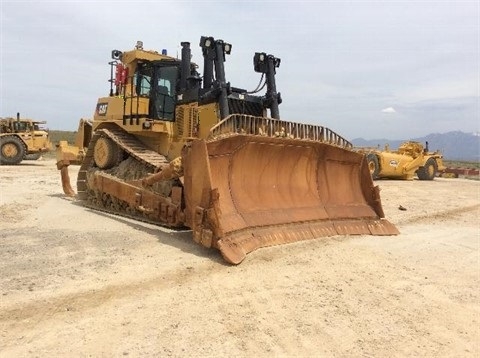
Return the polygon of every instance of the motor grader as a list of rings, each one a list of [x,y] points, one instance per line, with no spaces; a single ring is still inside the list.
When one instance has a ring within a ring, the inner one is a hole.
[[[279,112],[281,96],[276,87],[275,75],[281,59],[263,52],[254,54],[254,70],[261,74],[260,90],[266,86],[266,93],[262,95],[232,86],[226,79],[224,63],[232,48],[229,43],[203,35],[200,40],[203,57],[203,77],[198,72],[198,66],[191,61],[190,43],[182,42],[181,59],[173,58],[162,52],[144,50],[141,41],[130,51],[113,50],[110,65],[110,95],[98,99],[86,151],[80,155],[81,165],[77,179],[77,198],[90,207],[174,228],[188,227],[192,230],[193,240],[206,247],[219,249],[225,260],[233,264],[239,264],[249,252],[262,247],[327,236],[357,234],[389,235],[398,234],[398,229],[384,218],[378,187],[374,187],[365,156],[352,150],[352,143],[326,127],[281,120]],[[64,190],[67,195],[74,193],[68,180],[69,145],[58,146],[57,166],[61,171]]]
[[[413,180],[416,173],[419,180],[433,180],[437,173],[446,169],[443,163],[443,156],[440,151],[430,152],[427,141],[425,147],[419,142],[415,141],[406,141],[401,144],[397,150],[391,150],[388,144],[382,150],[375,148],[362,148],[358,151],[366,154],[368,163],[369,170],[374,180],[384,178],[392,179]]]
[[[49,138],[48,131],[42,127],[47,122],[43,121],[36,121],[29,119],[21,119],[19,112],[16,118],[0,118],[0,164],[5,165],[15,165],[21,163],[28,155],[34,158],[38,158],[41,154],[49,151],[53,148]]]

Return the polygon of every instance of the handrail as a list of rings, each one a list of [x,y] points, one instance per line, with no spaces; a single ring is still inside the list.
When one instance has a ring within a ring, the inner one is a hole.
[[[322,126],[298,123],[264,117],[258,117],[249,115],[237,114],[232,114],[212,127],[210,131],[209,139],[214,139],[223,136],[243,134],[295,139],[316,141],[330,144],[345,148],[353,148],[353,144],[330,129]]]

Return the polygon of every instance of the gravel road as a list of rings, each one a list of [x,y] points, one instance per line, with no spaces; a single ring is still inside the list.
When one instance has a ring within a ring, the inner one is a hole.
[[[387,218],[399,228],[401,235],[389,237],[361,236],[339,236],[256,250],[239,266],[226,265],[217,251],[204,249],[193,242],[189,231],[178,232],[90,210],[62,194],[59,174],[52,159],[0,167],[0,357],[107,357],[111,356],[186,357],[401,357],[480,357],[480,181],[438,178],[433,181],[378,181]],[[74,179],[79,168],[71,167],[70,174]]]

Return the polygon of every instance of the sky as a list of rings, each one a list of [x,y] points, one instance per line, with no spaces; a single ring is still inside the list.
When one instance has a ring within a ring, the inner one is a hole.
[[[80,118],[92,118],[97,98],[109,95],[109,88],[111,50],[132,50],[138,39],[142,41],[145,49],[160,51],[165,48],[171,56],[180,56],[182,41],[191,42],[193,59],[203,73],[203,60],[199,43],[200,36],[212,36],[232,44],[232,52],[225,62],[226,79],[235,87],[254,90],[261,76],[252,69],[254,52],[266,52],[282,59],[276,75],[277,90],[281,93],[280,117],[285,120],[325,126],[348,139],[411,139],[433,133],[445,133],[451,131],[480,132],[480,1],[415,1],[411,0],[333,1],[122,1],[44,1],[0,0],[0,117],[14,117],[18,111],[22,117],[48,121],[48,128],[56,130],[76,130]]]

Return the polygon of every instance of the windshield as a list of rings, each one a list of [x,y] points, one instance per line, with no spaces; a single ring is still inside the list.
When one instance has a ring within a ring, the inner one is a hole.
[[[151,94],[151,98],[153,105],[151,109],[151,113],[153,117],[173,121],[174,119],[176,84],[178,73],[178,67],[174,66],[165,67],[161,66],[156,68],[156,73],[153,89],[153,93]]]
[[[141,96],[148,96],[150,95],[151,87],[151,77],[146,75],[144,75],[140,77],[140,84],[138,87],[138,92],[137,94]]]
[[[170,121],[174,121],[175,103],[176,89],[178,74],[178,65],[170,66],[166,66],[162,63],[153,64],[151,63],[144,63],[139,66],[135,74],[136,92],[137,96],[142,96],[149,97],[150,101],[149,108],[149,117],[155,119],[161,119]]]
[[[26,122],[14,122],[14,130],[17,132],[25,132],[30,130],[30,127],[28,123]]]

